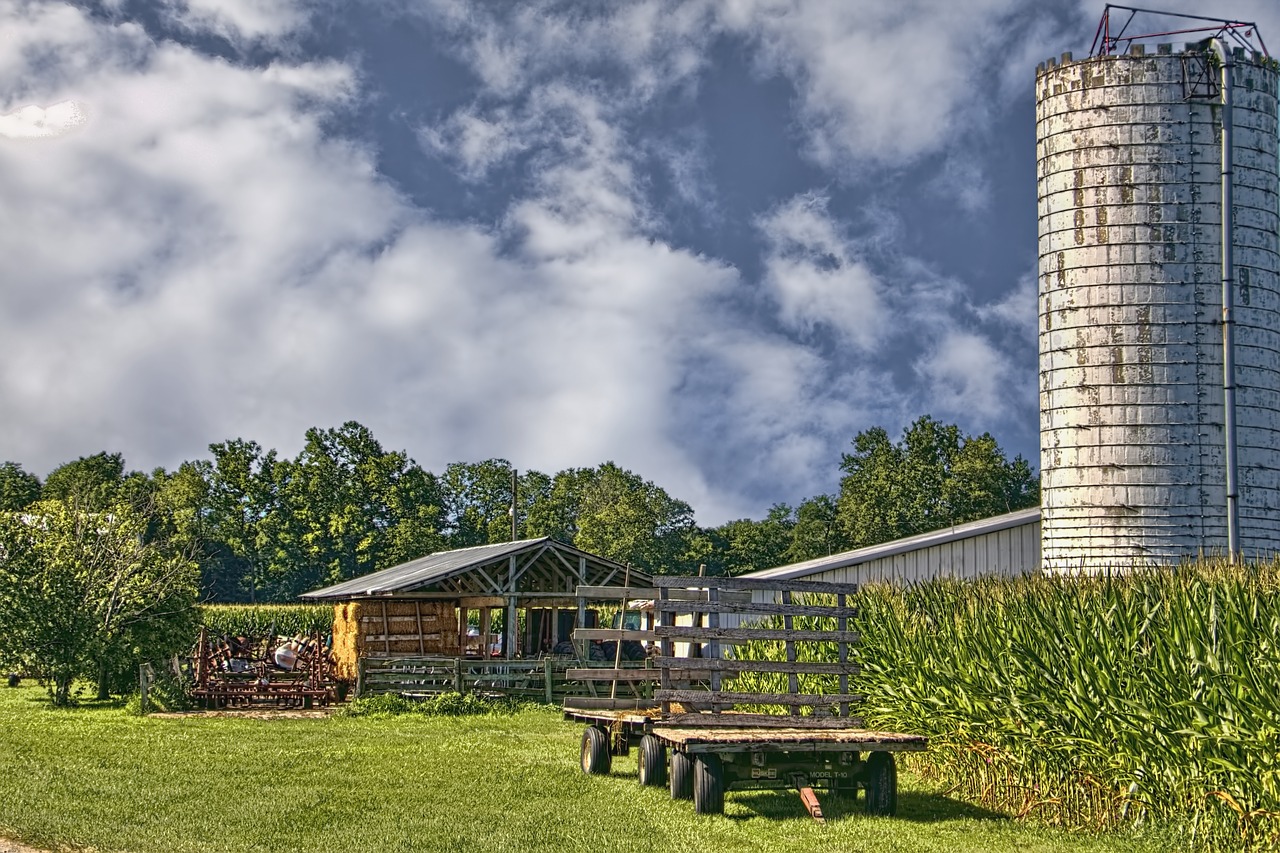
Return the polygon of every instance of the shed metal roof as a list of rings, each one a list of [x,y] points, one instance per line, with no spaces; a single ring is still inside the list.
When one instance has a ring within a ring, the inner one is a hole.
[[[601,574],[610,576],[626,571],[626,567],[619,563],[578,549],[550,537],[491,544],[434,553],[421,558],[324,588],[302,594],[300,598],[314,600],[346,599],[370,596],[384,596],[421,590],[471,572],[482,572],[485,567],[506,563],[513,557],[537,560],[549,556],[561,559],[572,558],[575,564],[580,559],[585,559],[590,573],[598,580]],[[649,574],[635,568],[630,568],[631,586],[647,585],[652,579]]]
[[[1040,507],[1026,509],[866,547],[829,556],[744,574],[743,578],[796,579],[824,572],[858,565],[871,561],[991,533],[1040,521]]]

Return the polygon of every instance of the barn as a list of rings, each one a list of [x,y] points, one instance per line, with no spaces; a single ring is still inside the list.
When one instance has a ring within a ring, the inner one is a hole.
[[[577,595],[577,586],[610,586],[651,587],[651,575],[547,537],[440,552],[302,595],[306,601],[335,603],[333,651],[339,678],[354,679],[360,658],[391,658],[403,656],[498,657],[512,659],[546,654],[568,639],[574,627],[594,627],[594,614]],[[519,626],[517,630],[493,630],[498,625]]]
[[[985,575],[1009,576],[1038,573],[1041,567],[1040,508],[1035,507],[820,558],[749,573],[742,577],[781,580],[804,579],[863,585],[878,582],[910,583],[940,577],[969,579]]]

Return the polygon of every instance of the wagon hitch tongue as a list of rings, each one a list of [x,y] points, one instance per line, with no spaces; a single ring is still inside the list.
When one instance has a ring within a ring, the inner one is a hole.
[[[792,784],[797,790],[804,805],[810,814],[818,823],[826,824],[819,801],[815,792],[804,775],[800,774],[793,774],[791,778]]]

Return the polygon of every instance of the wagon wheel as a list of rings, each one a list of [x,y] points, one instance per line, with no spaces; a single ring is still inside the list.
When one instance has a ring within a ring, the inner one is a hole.
[[[685,752],[671,751],[669,782],[671,797],[677,800],[686,800],[693,797],[693,762]]]
[[[866,762],[864,785],[866,790],[865,809],[868,814],[875,815],[891,816],[896,814],[897,804],[897,781],[896,764],[892,753],[884,752],[875,752],[870,755]]]
[[[654,735],[644,735],[641,740],[639,748],[638,769],[639,782],[643,786],[662,786],[667,783],[666,764],[666,748]]]
[[[599,726],[590,726],[585,729],[581,742],[580,763],[585,774],[600,775],[607,774],[611,767],[611,760],[608,731]]]
[[[697,757],[694,762],[693,796],[695,812],[699,814],[718,814],[724,811],[724,778],[723,767],[720,757],[714,754],[705,754]]]

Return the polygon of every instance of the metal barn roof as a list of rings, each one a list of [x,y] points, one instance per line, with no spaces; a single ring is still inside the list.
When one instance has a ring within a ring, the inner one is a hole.
[[[821,573],[855,566],[904,554],[1038,522],[1041,511],[1038,506],[1005,514],[845,552],[801,562],[744,574],[743,578],[796,579]]]
[[[423,591],[455,592],[459,595],[500,595],[509,593],[509,571],[514,559],[516,580],[528,580],[521,588],[535,586],[550,591],[560,590],[572,595],[575,584],[607,585],[622,577],[627,570],[624,565],[578,549],[550,537],[543,537],[439,552],[386,569],[303,594],[302,599],[326,600],[384,596]],[[648,586],[652,576],[636,568],[630,568],[630,586]],[[585,577],[580,577],[580,568],[585,570]]]

